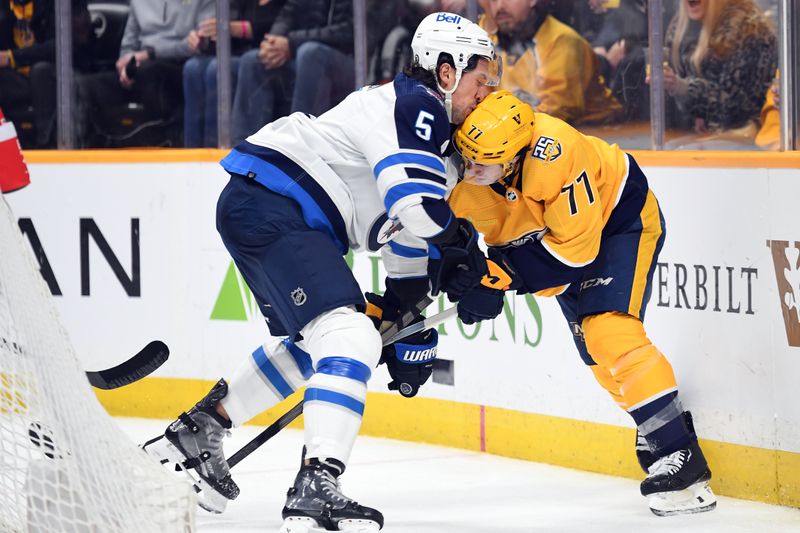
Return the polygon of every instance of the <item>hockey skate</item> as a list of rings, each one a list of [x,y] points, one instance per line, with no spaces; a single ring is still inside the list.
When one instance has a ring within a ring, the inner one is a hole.
[[[652,512],[659,516],[705,512],[714,509],[716,505],[716,498],[710,488],[708,483],[711,478],[711,472],[696,439],[688,447],[656,460],[649,469],[650,475],[640,484],[641,493],[648,498],[648,503]]]
[[[361,505],[342,494],[338,478],[344,470],[344,464],[334,459],[319,460],[311,458],[308,464],[302,465],[293,485],[287,493],[286,504],[282,512],[284,520],[280,533],[318,533],[332,531],[347,531],[353,533],[363,533],[379,531],[383,525],[383,516],[379,511]]]
[[[227,383],[221,379],[205,397],[190,410],[180,415],[177,420],[168,426],[164,434],[146,442],[142,447],[148,454],[155,457],[164,465],[174,465],[175,471],[184,472],[190,479],[198,496],[198,504],[204,509],[213,513],[220,513],[224,511],[228,500],[234,500],[239,494],[239,488],[231,477],[228,465],[223,453],[222,440],[229,432],[223,425],[226,421],[216,414],[214,407],[227,393]]]

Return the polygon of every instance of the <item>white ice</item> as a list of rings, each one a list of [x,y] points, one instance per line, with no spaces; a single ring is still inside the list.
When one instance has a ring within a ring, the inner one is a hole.
[[[654,533],[682,531],[692,533],[800,533],[800,510],[719,496],[717,510],[700,514],[658,518],[650,512],[635,480],[613,477],[457,449],[359,436],[342,483],[345,494],[382,512],[386,521],[383,533],[530,533],[534,532],[617,533],[639,532]],[[298,470],[302,445],[302,431],[284,430],[233,469],[232,473],[242,492],[223,515],[211,515],[198,509],[198,531],[202,533],[254,533],[277,532],[281,523],[280,515],[286,491]],[[138,443],[162,432],[168,422],[137,419],[119,419],[123,428]],[[263,428],[246,426],[235,430],[224,446],[229,457]]]

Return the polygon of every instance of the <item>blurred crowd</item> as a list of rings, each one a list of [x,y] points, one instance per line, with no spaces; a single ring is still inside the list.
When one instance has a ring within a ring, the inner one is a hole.
[[[208,147],[217,146],[217,77],[215,0],[71,0],[74,86],[74,129],[79,147],[169,146]],[[647,0],[479,0],[479,23],[490,32],[505,62],[502,86],[542,111],[583,129],[616,132],[624,147],[626,133],[647,131],[650,118]],[[667,102],[666,124],[670,146],[677,148],[776,149],[779,140],[777,74],[777,0],[663,0],[665,28],[663,76]],[[230,0],[231,74],[232,83],[231,140],[235,144],[274,119],[296,111],[318,115],[336,104],[355,88],[352,0]],[[56,21],[54,0],[10,0],[0,4],[0,108],[15,122],[24,148],[53,148],[56,144]],[[440,10],[466,14],[467,0],[367,0],[368,83],[387,83],[410,59],[411,31],[426,14]]]

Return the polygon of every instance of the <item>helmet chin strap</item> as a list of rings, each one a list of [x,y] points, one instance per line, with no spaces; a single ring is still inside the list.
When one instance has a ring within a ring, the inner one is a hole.
[[[450,90],[446,90],[442,87],[437,75],[437,86],[439,90],[444,96],[444,103],[448,119],[452,124],[452,95],[455,91],[458,86],[462,74],[462,70],[457,68],[455,75],[455,82],[453,86]]]

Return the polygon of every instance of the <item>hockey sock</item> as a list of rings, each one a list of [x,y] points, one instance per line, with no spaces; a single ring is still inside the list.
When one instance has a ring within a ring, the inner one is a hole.
[[[286,339],[284,340],[274,340],[257,348],[237,370],[230,381],[228,394],[222,399],[221,403],[235,427],[241,425],[266,409],[286,398],[303,385],[313,372],[310,356],[294,343]]]
[[[369,317],[350,308],[338,308],[323,315],[308,324],[301,332],[316,364],[316,372],[308,381],[304,398],[305,430],[307,458],[334,458],[346,464],[361,423],[367,391],[367,382],[371,375],[371,369],[376,366],[381,352],[380,337]]]
[[[364,364],[351,359],[330,357],[323,359],[318,366],[318,372],[312,376],[308,383],[304,398],[305,434],[308,458],[330,457],[336,458],[346,464],[351,450],[361,425],[367,389],[366,382],[371,372]],[[342,373],[353,377],[345,377]]]

